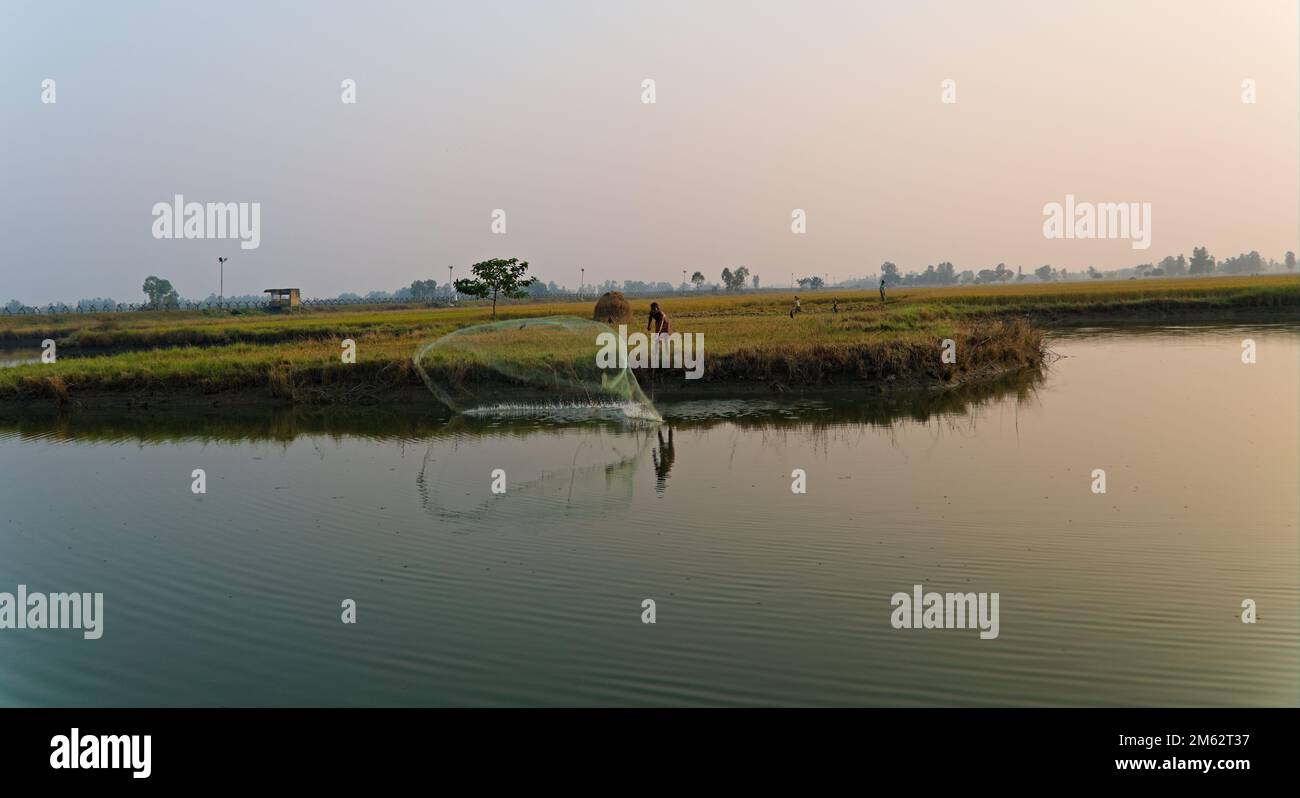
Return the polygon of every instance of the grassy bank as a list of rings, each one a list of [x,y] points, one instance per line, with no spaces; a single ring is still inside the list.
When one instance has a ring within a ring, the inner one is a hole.
[[[1300,308],[1300,276],[1251,276],[1059,283],[1025,282],[982,286],[890,289],[887,313],[881,313],[877,292],[828,290],[800,294],[809,315],[829,311],[834,300],[843,312],[865,318],[872,328],[887,331],[895,326],[907,327],[919,319],[1019,314],[1044,322],[1123,318],[1158,321],[1162,316],[1202,316],[1210,319],[1223,312]],[[291,314],[246,311],[239,315],[206,311],[64,314],[0,317],[0,347],[35,346],[48,337],[67,351],[195,346],[208,347],[239,343],[276,344],[368,335],[437,337],[458,328],[487,321],[490,315],[483,305],[465,305],[452,308],[329,308]],[[786,315],[795,292],[705,294],[664,297],[674,319],[713,319]],[[591,301],[503,303],[498,315],[503,319],[565,315],[590,317]],[[638,314],[648,307],[649,299],[633,302]]]
[[[654,387],[659,392],[732,386],[789,389],[850,386],[854,384],[927,381],[954,382],[1040,362],[1042,333],[1021,319],[968,321],[934,320],[888,331],[865,331],[850,315],[840,319],[784,318],[784,328],[773,331],[766,321],[715,320],[679,323],[689,332],[705,332],[705,377],[695,383],[672,371],[656,374]],[[275,345],[235,344],[211,347],[177,347],[132,351],[99,357],[65,358],[53,364],[33,364],[0,370],[0,398],[49,400],[61,404],[83,397],[112,394],[141,398],[187,396],[197,400],[228,400],[231,393],[297,402],[356,403],[428,399],[410,356],[426,338],[415,334],[392,335],[370,334],[357,338],[357,362],[341,363],[339,339]],[[435,363],[435,377],[478,391],[495,382],[508,387],[498,376],[453,362]],[[566,366],[554,353],[502,352],[522,371],[532,360],[553,370]],[[576,373],[590,372],[595,350],[594,339],[586,351],[562,353]],[[939,341],[952,337],[960,354],[957,364],[941,363]]]
[[[1139,321],[1238,314],[1293,318],[1300,309],[1300,279],[1232,277],[1220,278],[1056,284],[1030,283],[964,288],[923,288],[893,291],[883,307],[875,292],[826,290],[801,295],[805,312],[790,319],[791,293],[683,296],[663,299],[676,331],[705,334],[705,378],[687,383],[676,373],[655,373],[655,390],[798,390],[808,388],[953,384],[1040,364],[1043,352],[1042,323],[1124,319]],[[420,345],[456,329],[489,320],[489,310],[478,305],[435,309],[418,308],[329,310],[280,315],[161,312],[0,318],[0,343],[35,346],[45,337],[58,341],[59,362],[0,369],[0,398],[8,405],[34,400],[63,404],[105,401],[107,397],[147,400],[161,398],[206,402],[246,399],[317,403],[428,401],[410,358]],[[509,304],[498,312],[501,319],[568,315],[589,318],[591,302]],[[557,353],[506,345],[501,356],[552,368],[568,357],[578,368],[594,357],[593,348]],[[493,376],[446,363],[448,380],[491,381]],[[939,342],[947,337],[957,342],[957,364],[942,363]],[[347,337],[357,341],[357,363],[341,363],[340,342]],[[643,325],[649,299],[632,302],[637,326]]]

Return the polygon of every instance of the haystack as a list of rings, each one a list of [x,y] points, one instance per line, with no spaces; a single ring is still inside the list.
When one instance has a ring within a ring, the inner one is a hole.
[[[610,291],[600,296],[595,306],[593,316],[594,320],[610,324],[618,324],[630,321],[632,316],[630,303],[626,299],[623,293],[618,291]]]

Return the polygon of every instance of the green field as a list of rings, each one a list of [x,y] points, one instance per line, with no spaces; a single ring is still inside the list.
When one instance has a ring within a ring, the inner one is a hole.
[[[1293,318],[1300,305],[1300,277],[1278,276],[1052,283],[891,290],[885,306],[874,291],[825,290],[800,294],[805,312],[792,320],[788,315],[793,293],[703,294],[661,298],[677,332],[705,334],[706,378],[688,387],[763,390],[870,384],[944,384],[1036,365],[1043,360],[1043,324],[1229,317]],[[0,347],[36,349],[44,338],[57,341],[59,362],[0,369],[0,400],[93,404],[107,396],[135,398],[274,399],[307,402],[382,402],[422,385],[410,359],[419,346],[451,331],[490,320],[490,309],[479,304],[450,308],[352,308],[291,313],[150,312],[0,317]],[[499,308],[500,319],[570,316],[590,318],[593,302],[517,302]],[[594,349],[546,353],[521,345],[504,349],[501,356],[545,361],[590,359]],[[940,362],[939,340],[952,337],[962,355],[956,365]],[[339,343],[347,337],[357,342],[357,363],[342,364]],[[633,299],[633,328],[644,325],[650,299]],[[656,374],[662,388],[682,387],[672,374]]]

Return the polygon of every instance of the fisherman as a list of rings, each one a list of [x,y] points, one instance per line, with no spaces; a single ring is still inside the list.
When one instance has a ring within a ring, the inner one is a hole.
[[[668,316],[662,310],[657,302],[651,303],[647,326],[647,330],[652,331],[656,335],[665,338],[670,333],[670,328]]]

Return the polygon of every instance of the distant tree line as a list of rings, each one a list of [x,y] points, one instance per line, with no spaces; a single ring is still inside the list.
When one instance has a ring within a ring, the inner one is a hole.
[[[995,284],[1035,279],[1042,282],[1109,278],[1116,279],[1172,277],[1219,274],[1234,275],[1297,272],[1297,255],[1288,250],[1281,262],[1263,257],[1256,249],[1218,261],[1204,246],[1194,247],[1190,258],[1183,254],[1166,256],[1157,262],[1103,272],[1092,266],[1074,273],[1044,263],[1026,274],[1020,265],[1014,270],[1001,263],[993,267],[960,270],[947,261],[905,274],[890,260],[881,264],[879,276],[843,280],[837,286],[851,288],[874,288],[876,280],[883,279],[888,286],[927,286]],[[544,283],[535,277],[522,278],[506,295],[516,298],[567,299],[608,291],[621,291],[628,295],[663,295],[691,290],[736,291],[760,289],[760,279],[745,266],[722,268],[719,283],[710,285],[702,271],[694,270],[688,281],[676,286],[666,281],[610,280],[578,291],[552,281]],[[418,280],[392,291],[373,290],[363,295],[346,291],[331,299],[353,302],[370,301],[376,302],[401,301],[445,303],[462,296],[479,296],[461,289],[463,283],[473,285],[475,277],[466,282],[440,283],[435,279]],[[151,274],[142,285],[146,306],[161,309],[177,308],[183,304],[215,305],[219,302],[249,305],[266,301],[262,294],[219,297],[212,293],[202,300],[183,300],[168,279]],[[108,297],[81,298],[73,308],[80,311],[111,310],[125,304]],[[795,280],[800,290],[815,290],[827,286],[822,276],[808,276]],[[29,307],[15,298],[2,307],[8,313],[19,313]]]
[[[1294,252],[1287,251],[1282,262],[1264,258],[1257,250],[1218,261],[1203,247],[1195,247],[1190,258],[1182,254],[1167,256],[1156,264],[1140,264],[1133,267],[1103,272],[1092,266],[1072,274],[1068,269],[1057,269],[1048,264],[1033,269],[1032,276],[1040,281],[1061,281],[1075,279],[1100,279],[1106,276],[1113,278],[1177,276],[1221,274],[1260,274],[1274,272],[1296,272],[1297,260]],[[1002,263],[990,268],[958,270],[950,261],[927,266],[925,270],[904,275],[896,264],[886,261],[881,265],[880,274],[888,286],[904,286],[991,284],[1023,281],[1031,278],[1020,266],[1013,270]],[[866,287],[870,279],[850,280],[845,285]]]

